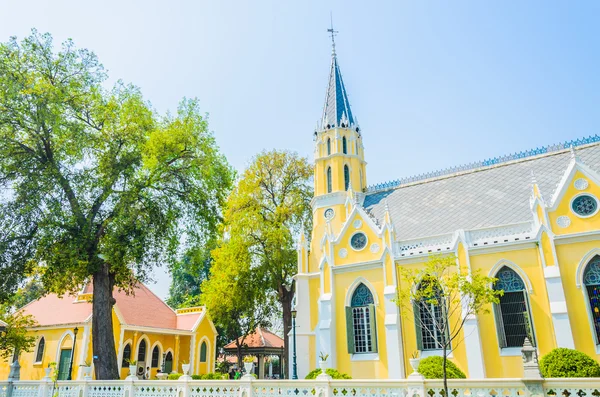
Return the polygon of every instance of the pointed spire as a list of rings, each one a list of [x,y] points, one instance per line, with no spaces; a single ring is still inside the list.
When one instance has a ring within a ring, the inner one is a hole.
[[[326,93],[325,103],[321,123],[321,128],[326,129],[338,127],[346,127],[355,126],[356,122],[351,111],[347,93],[343,82],[341,72],[339,66],[335,49],[335,36],[337,32],[334,29],[332,24],[330,29],[326,30],[331,34],[332,46],[332,58],[328,86]]]

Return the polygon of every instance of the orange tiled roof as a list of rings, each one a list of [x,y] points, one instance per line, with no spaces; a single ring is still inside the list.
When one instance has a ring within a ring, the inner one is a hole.
[[[203,313],[202,309],[179,315],[174,311],[147,287],[140,283],[133,289],[133,294],[127,295],[124,291],[114,290],[113,295],[116,301],[116,309],[120,314],[124,323],[128,325],[135,326],[169,329],[191,331]],[[92,315],[92,304],[86,300],[79,299],[75,296],[67,295],[60,297],[55,294],[50,294],[25,306],[22,310],[25,314],[32,315],[40,326],[45,326],[80,323],[84,322]],[[83,289],[80,295],[93,295],[93,289],[89,283]]]
[[[275,348],[284,348],[284,343],[283,339],[268,330],[263,328],[257,327],[257,329],[251,334],[246,337],[243,343],[250,348],[270,347]],[[224,347],[225,349],[237,347],[235,339]]]

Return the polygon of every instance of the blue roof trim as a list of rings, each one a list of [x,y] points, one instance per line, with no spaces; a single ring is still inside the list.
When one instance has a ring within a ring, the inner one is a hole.
[[[356,124],[354,117],[352,113],[346,89],[342,77],[338,62],[335,53],[332,56],[332,61],[328,85],[326,93],[325,103],[321,123],[321,128],[326,129],[341,126],[344,117],[348,127]]]
[[[594,135],[586,138],[577,139],[544,147],[533,149],[499,157],[489,159],[427,173],[377,184],[367,187],[367,193],[373,193],[395,188],[411,183],[471,170],[477,169],[535,156],[542,154],[554,152],[570,148],[584,145],[592,143],[600,142],[600,135]]]

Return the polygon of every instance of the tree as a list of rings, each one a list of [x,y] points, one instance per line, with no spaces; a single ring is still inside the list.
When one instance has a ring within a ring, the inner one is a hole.
[[[268,326],[273,306],[272,298],[263,286],[265,281],[260,279],[261,274],[256,272],[252,267],[248,247],[242,245],[243,241],[236,239],[232,240],[225,238],[213,252],[214,263],[210,270],[210,277],[201,284],[202,293],[201,299],[216,326],[229,341],[235,340],[237,351],[238,365],[242,368],[242,350],[246,337],[260,327]]]
[[[42,264],[41,280],[47,291],[59,294],[77,291],[83,283],[92,282],[94,291],[92,326],[93,352],[98,358],[95,363],[99,380],[119,378],[112,323],[113,289],[118,287],[131,292],[135,283],[146,279],[153,266],[175,261],[184,241],[191,245],[219,223],[219,208],[224,202],[232,182],[233,171],[219,151],[195,100],[182,100],[175,115],[158,116],[136,87],[118,82],[110,91],[104,88],[106,73],[94,53],[84,49],[77,49],[70,40],[64,43],[60,51],[54,53],[51,35],[34,32],[19,43],[15,37],[0,46],[0,188],[4,193],[0,198],[0,257],[3,269],[14,277],[33,264]],[[4,292],[16,289],[14,285],[3,285]]]
[[[229,197],[224,217],[224,223],[230,239],[226,244],[235,245],[246,251],[254,271],[260,274],[260,279],[264,281],[263,288],[273,292],[281,306],[285,341],[284,354],[287,360],[289,348],[288,333],[291,326],[291,302],[295,292],[292,277],[297,272],[297,256],[294,240],[303,226],[310,228],[312,213],[310,203],[313,196],[312,186],[309,182],[314,170],[307,160],[291,152],[274,150],[269,152],[263,152],[256,156],[243,174],[237,186]]]
[[[496,279],[480,275],[476,272],[467,273],[457,265],[456,257],[450,255],[446,256],[431,256],[423,268],[417,269],[401,268],[401,283],[405,287],[400,287],[398,293],[397,304],[403,308],[402,313],[412,312],[417,326],[417,332],[423,332],[433,340],[442,351],[442,365],[445,395],[448,396],[447,373],[447,357],[462,341],[465,336],[462,330],[467,319],[478,314],[488,313],[490,303],[498,303],[503,291],[494,290],[493,285]]]
[[[29,334],[27,329],[36,325],[36,323],[32,316],[22,314],[20,311],[15,313],[4,313],[0,315],[0,320],[4,321],[7,325],[5,331],[0,333],[0,358],[7,359],[14,355],[16,357],[23,352],[30,352],[35,345],[35,336]]]

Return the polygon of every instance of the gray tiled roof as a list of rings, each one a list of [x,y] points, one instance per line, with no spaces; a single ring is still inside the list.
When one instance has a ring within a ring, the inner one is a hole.
[[[548,204],[569,163],[571,154],[566,150],[498,165],[472,170],[458,175],[441,177],[370,194],[365,197],[364,205],[379,221],[383,218],[387,201],[398,240],[403,240],[455,232],[458,228],[465,230],[531,221],[532,217],[529,205],[531,190],[531,171],[533,171],[541,192]],[[600,173],[600,144],[596,143],[577,149],[577,155],[585,165]]]

